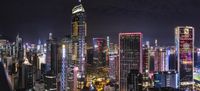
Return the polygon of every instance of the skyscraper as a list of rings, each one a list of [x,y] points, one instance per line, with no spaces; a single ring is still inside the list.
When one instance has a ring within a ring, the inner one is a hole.
[[[26,57],[25,60],[23,64],[23,71],[22,69],[24,81],[23,83],[24,83],[25,90],[29,91],[33,90],[33,84],[34,86],[33,81],[33,68],[32,63],[31,65]]]
[[[49,71],[52,73],[50,74],[55,74],[56,75],[58,73],[57,70],[58,72],[57,67],[57,63],[58,65],[57,58],[57,44],[55,39],[53,39],[52,33],[49,33],[49,39],[47,41],[47,48],[46,61],[47,66],[46,64],[47,67],[46,69],[47,73]]]
[[[147,45],[145,45],[142,50],[142,56],[143,54],[142,59],[143,57],[142,61],[143,59],[142,65],[143,69],[142,70],[143,72],[148,71],[149,73],[150,61],[150,56],[149,49]]]
[[[17,77],[18,83],[17,81],[16,89],[20,90],[24,89],[23,82],[24,79],[22,75],[23,75],[22,69],[22,65],[24,61],[24,55],[23,42],[22,38],[18,35],[17,34],[16,41],[16,57],[18,61],[18,66],[19,64],[18,69],[18,77],[17,75],[18,79]]]
[[[180,75],[180,89],[192,89],[193,87],[193,75],[194,59],[194,28],[190,26],[179,26],[175,28],[175,36],[176,50],[176,54],[178,62],[178,71]]]
[[[116,46],[117,44],[110,43],[109,52],[109,75],[110,79],[117,80],[118,80],[117,75],[118,77],[117,73],[118,75],[118,68],[119,70],[118,61],[118,47]]]
[[[142,45],[141,47],[142,41],[142,33],[137,32],[135,33],[120,33],[119,36],[119,50],[120,54],[119,56],[120,64],[119,62],[120,68],[120,73],[119,71],[120,77],[119,76],[120,83],[120,91],[127,91],[127,80],[128,74],[132,69],[137,70],[142,73]]]
[[[79,1],[79,4],[75,6],[72,10],[72,23],[71,21],[72,27],[72,53],[73,51],[72,55],[72,59],[74,62],[75,66],[78,66],[78,74],[77,72],[78,83],[81,83],[84,81],[85,75],[85,64],[86,60],[85,62],[86,56],[86,44],[85,40],[87,33],[87,28],[86,17],[85,8],[84,10],[82,3],[81,5],[81,1]],[[79,84],[78,84],[78,86],[82,86]],[[77,87],[79,88],[81,87]]]
[[[166,52],[164,48],[160,47],[156,47],[155,50],[155,54],[154,67],[154,71],[164,71],[165,69],[165,63],[167,66],[166,61]]]
[[[61,81],[60,79],[61,83],[61,89],[60,87],[61,91],[68,91],[68,89],[66,89],[70,86],[68,86],[69,78],[68,80],[69,76],[67,76],[71,73],[69,71],[68,73],[69,66],[71,63],[71,51],[72,53],[71,48],[71,39],[72,38],[68,37],[62,40],[62,52],[61,50],[62,54],[62,58],[61,71]]]

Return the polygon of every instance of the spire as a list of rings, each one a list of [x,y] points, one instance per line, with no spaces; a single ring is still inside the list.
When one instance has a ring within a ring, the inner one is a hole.
[[[52,34],[53,33],[49,33],[49,40],[52,40],[53,39]]]
[[[41,45],[41,40],[39,38],[38,43],[38,45]]]

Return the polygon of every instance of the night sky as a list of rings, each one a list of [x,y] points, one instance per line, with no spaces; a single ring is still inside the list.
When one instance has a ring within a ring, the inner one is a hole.
[[[83,5],[87,13],[88,33],[88,38],[97,37],[106,37],[107,35],[111,36],[111,41],[117,43],[118,35],[119,32],[142,32],[144,35],[143,41],[149,40],[153,42],[154,39],[158,39],[159,44],[163,46],[174,45],[174,28],[179,25],[189,25],[195,27],[195,33],[196,41],[195,39],[196,46],[200,46],[200,0],[83,0]],[[25,41],[25,42],[29,42],[36,43],[38,39],[45,41],[48,37],[48,33],[52,32],[55,37],[61,38],[70,33],[71,29],[70,20],[71,22],[71,10],[74,5],[79,1],[77,0],[1,0],[0,5],[0,34],[7,36],[9,39],[13,40],[18,33],[21,34]]]

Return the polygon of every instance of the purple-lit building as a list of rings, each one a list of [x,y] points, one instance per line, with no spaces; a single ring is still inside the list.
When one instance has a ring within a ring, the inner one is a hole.
[[[176,50],[176,54],[178,62],[178,71],[180,75],[180,89],[192,89],[194,84],[192,83],[194,83],[193,76],[194,60],[194,28],[190,26],[179,26],[175,28],[175,36]]]

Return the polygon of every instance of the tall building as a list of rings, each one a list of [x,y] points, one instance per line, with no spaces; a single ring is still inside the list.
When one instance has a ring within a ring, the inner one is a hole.
[[[71,52],[72,47],[71,49],[72,45],[70,44],[72,44],[71,39],[72,38],[68,37],[62,40],[62,52],[61,50],[62,54],[62,58],[61,71],[61,81],[60,79],[61,86],[60,84],[61,88],[60,87],[61,91],[68,91],[68,87],[70,89],[69,87],[71,86],[68,86],[68,81],[71,79],[68,79],[69,77],[70,72],[68,72],[69,67],[71,63],[71,56],[72,50]]]
[[[106,66],[108,62],[107,61],[106,56],[107,50],[106,52],[107,48],[107,44],[106,39],[102,38],[93,38],[93,45],[94,53],[93,51],[94,56],[93,54],[93,61],[94,59],[93,63],[97,66]]]
[[[169,65],[169,70],[177,70],[177,63],[178,63],[176,58],[176,54],[175,47],[173,46],[166,49],[167,54],[166,52],[166,60],[167,60],[169,64],[168,67]]]
[[[154,58],[155,56],[154,65],[154,71],[164,71],[165,70],[165,66],[169,64],[166,63],[166,52],[164,48],[160,47],[156,47],[155,50],[155,54]]]
[[[149,71],[152,75],[154,72],[154,68],[155,54],[155,49],[152,47],[150,47],[149,51],[150,55],[149,64]]]
[[[180,89],[192,89],[193,87],[193,76],[194,60],[194,28],[190,26],[179,26],[175,28],[175,36],[176,50],[176,54],[178,62],[178,71],[180,75]]]
[[[25,90],[29,91],[33,90],[33,84],[34,86],[33,81],[33,68],[32,63],[31,65],[27,59],[26,58],[23,64],[23,72],[22,70],[23,74],[24,82],[23,81],[25,89]]]
[[[138,70],[142,73],[142,44],[141,46],[142,42],[142,33],[136,32],[134,33],[120,33],[119,36],[119,56],[120,64],[119,62],[120,68],[119,66],[120,70],[119,75],[120,75],[119,78],[120,87],[120,91],[128,91],[127,88],[127,79],[128,73],[129,73],[131,69]]]
[[[60,87],[61,85],[60,91],[67,91],[66,87],[67,89],[67,66],[66,53],[66,46],[64,43],[62,46],[62,60],[61,73],[61,77],[60,82],[61,80],[60,84],[61,82]]]
[[[85,8],[84,10],[82,3],[81,5],[81,1],[79,1],[79,4],[75,6],[72,10],[72,22],[71,20],[72,28],[72,53],[73,51],[72,56],[72,60],[73,60],[75,65],[78,66],[78,71],[77,75],[74,76],[77,76],[78,82],[78,88],[82,88],[80,87],[83,82],[85,78],[85,66],[86,60],[85,62],[86,58],[86,44],[85,40],[87,35],[87,28],[86,17]]]
[[[47,41],[47,49],[46,58],[46,62],[47,66],[46,64],[47,69],[46,67],[46,72],[50,71],[51,73],[57,75],[58,71],[58,67],[57,69],[58,65],[57,56],[57,44],[55,39],[53,39],[52,33],[49,33],[49,39]]]
[[[142,65],[143,69],[142,70],[143,72],[148,71],[149,73],[150,67],[150,56],[149,49],[147,45],[145,45],[142,50],[142,56],[143,54],[142,59],[143,57],[142,61],[143,59]]]
[[[25,89],[24,88],[23,83],[24,77],[23,79],[22,65],[24,61],[24,53],[23,42],[22,38],[18,35],[17,34],[16,41],[16,47],[15,45],[16,49],[15,51],[16,55],[16,59],[18,60],[17,64],[18,62],[18,74],[16,79],[18,80],[15,86],[16,89],[19,90]]]
[[[118,77],[117,73],[118,75],[118,68],[119,70],[118,63],[118,48],[116,44],[110,43],[109,52],[109,77],[114,80],[118,80],[117,75]]]
[[[195,48],[194,59],[194,78],[195,84],[199,84],[196,86],[200,87],[200,84],[199,86],[200,82],[199,76],[200,74],[200,49],[199,48]]]

